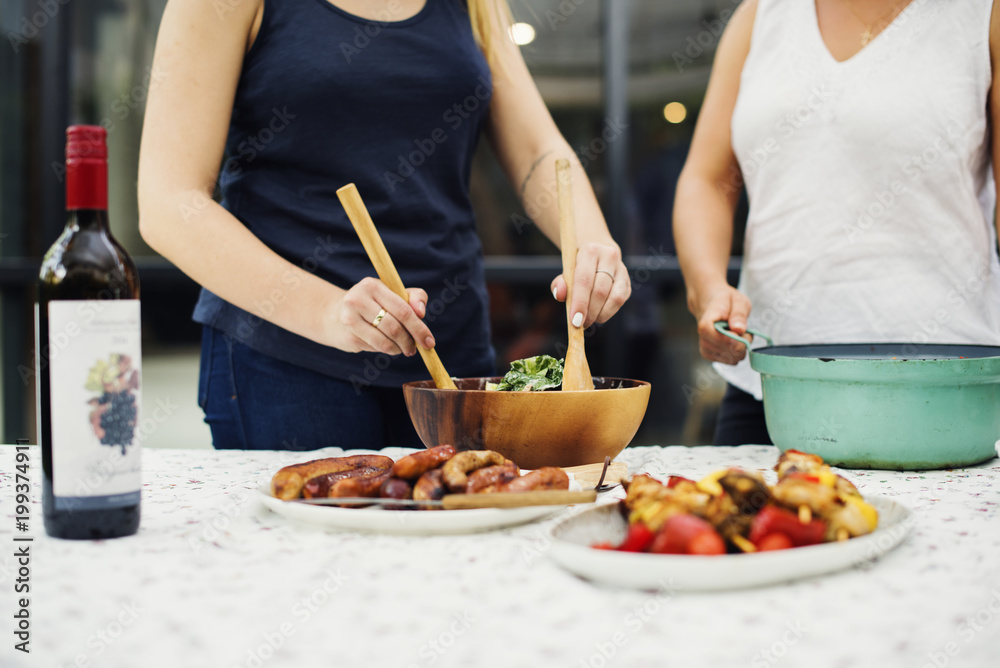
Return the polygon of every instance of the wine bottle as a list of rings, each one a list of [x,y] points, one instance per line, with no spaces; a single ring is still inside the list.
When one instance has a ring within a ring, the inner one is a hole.
[[[141,451],[138,409],[141,397],[141,356],[138,269],[121,244],[110,234],[107,211],[107,165],[106,132],[103,127],[78,125],[67,128],[66,174],[66,227],[44,257],[39,277],[36,307],[36,385],[38,437],[42,452],[44,525],[48,534],[58,538],[95,539],[132,535],[138,530],[140,515]]]

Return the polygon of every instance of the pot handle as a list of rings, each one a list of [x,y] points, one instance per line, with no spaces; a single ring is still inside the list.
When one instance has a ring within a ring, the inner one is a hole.
[[[727,321],[717,321],[713,324],[717,331],[727,337],[744,344],[749,349],[751,344],[750,341],[730,331]],[[774,342],[769,336],[757,330],[751,329],[745,330],[752,335],[761,337],[767,342],[769,346],[773,346]]]

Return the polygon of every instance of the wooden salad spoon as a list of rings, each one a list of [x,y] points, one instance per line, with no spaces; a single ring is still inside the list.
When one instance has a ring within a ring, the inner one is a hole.
[[[409,297],[398,273],[378,233],[367,209],[355,185],[350,183],[337,190],[337,194],[381,280],[396,294],[405,301],[409,303]],[[416,342],[417,348],[438,389],[457,389],[453,380],[444,367],[435,349],[426,349],[420,342]]]
[[[573,284],[578,250],[577,245],[573,204],[571,167],[567,159],[556,160],[558,207],[563,274],[567,287],[566,304],[568,331],[568,347],[565,357],[562,390],[566,391],[583,390],[594,390],[594,384],[585,353],[583,327],[575,327],[572,322],[573,315],[571,311],[573,290]]]

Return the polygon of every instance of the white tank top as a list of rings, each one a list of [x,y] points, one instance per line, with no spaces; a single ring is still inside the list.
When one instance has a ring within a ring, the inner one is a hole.
[[[731,124],[733,149],[742,171],[750,201],[740,288],[753,301],[749,326],[769,334],[777,344],[877,342],[1000,344],[1000,275],[993,218],[995,195],[990,165],[987,96],[991,82],[989,39],[991,0],[914,0],[886,29],[853,58],[839,64],[828,51],[819,31],[814,0],[760,0]],[[745,358],[738,366],[714,365],[726,380],[760,399],[760,380]]]

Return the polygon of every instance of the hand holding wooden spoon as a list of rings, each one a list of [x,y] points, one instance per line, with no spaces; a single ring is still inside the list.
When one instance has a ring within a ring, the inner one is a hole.
[[[562,389],[566,391],[581,390],[593,390],[594,386],[584,348],[583,313],[573,313],[573,284],[567,284],[568,291],[566,301],[568,329],[568,346],[565,358]],[[560,243],[562,255],[564,276],[574,276],[577,258],[577,248],[570,165],[568,160],[561,159],[556,162],[559,219],[560,223]]]

